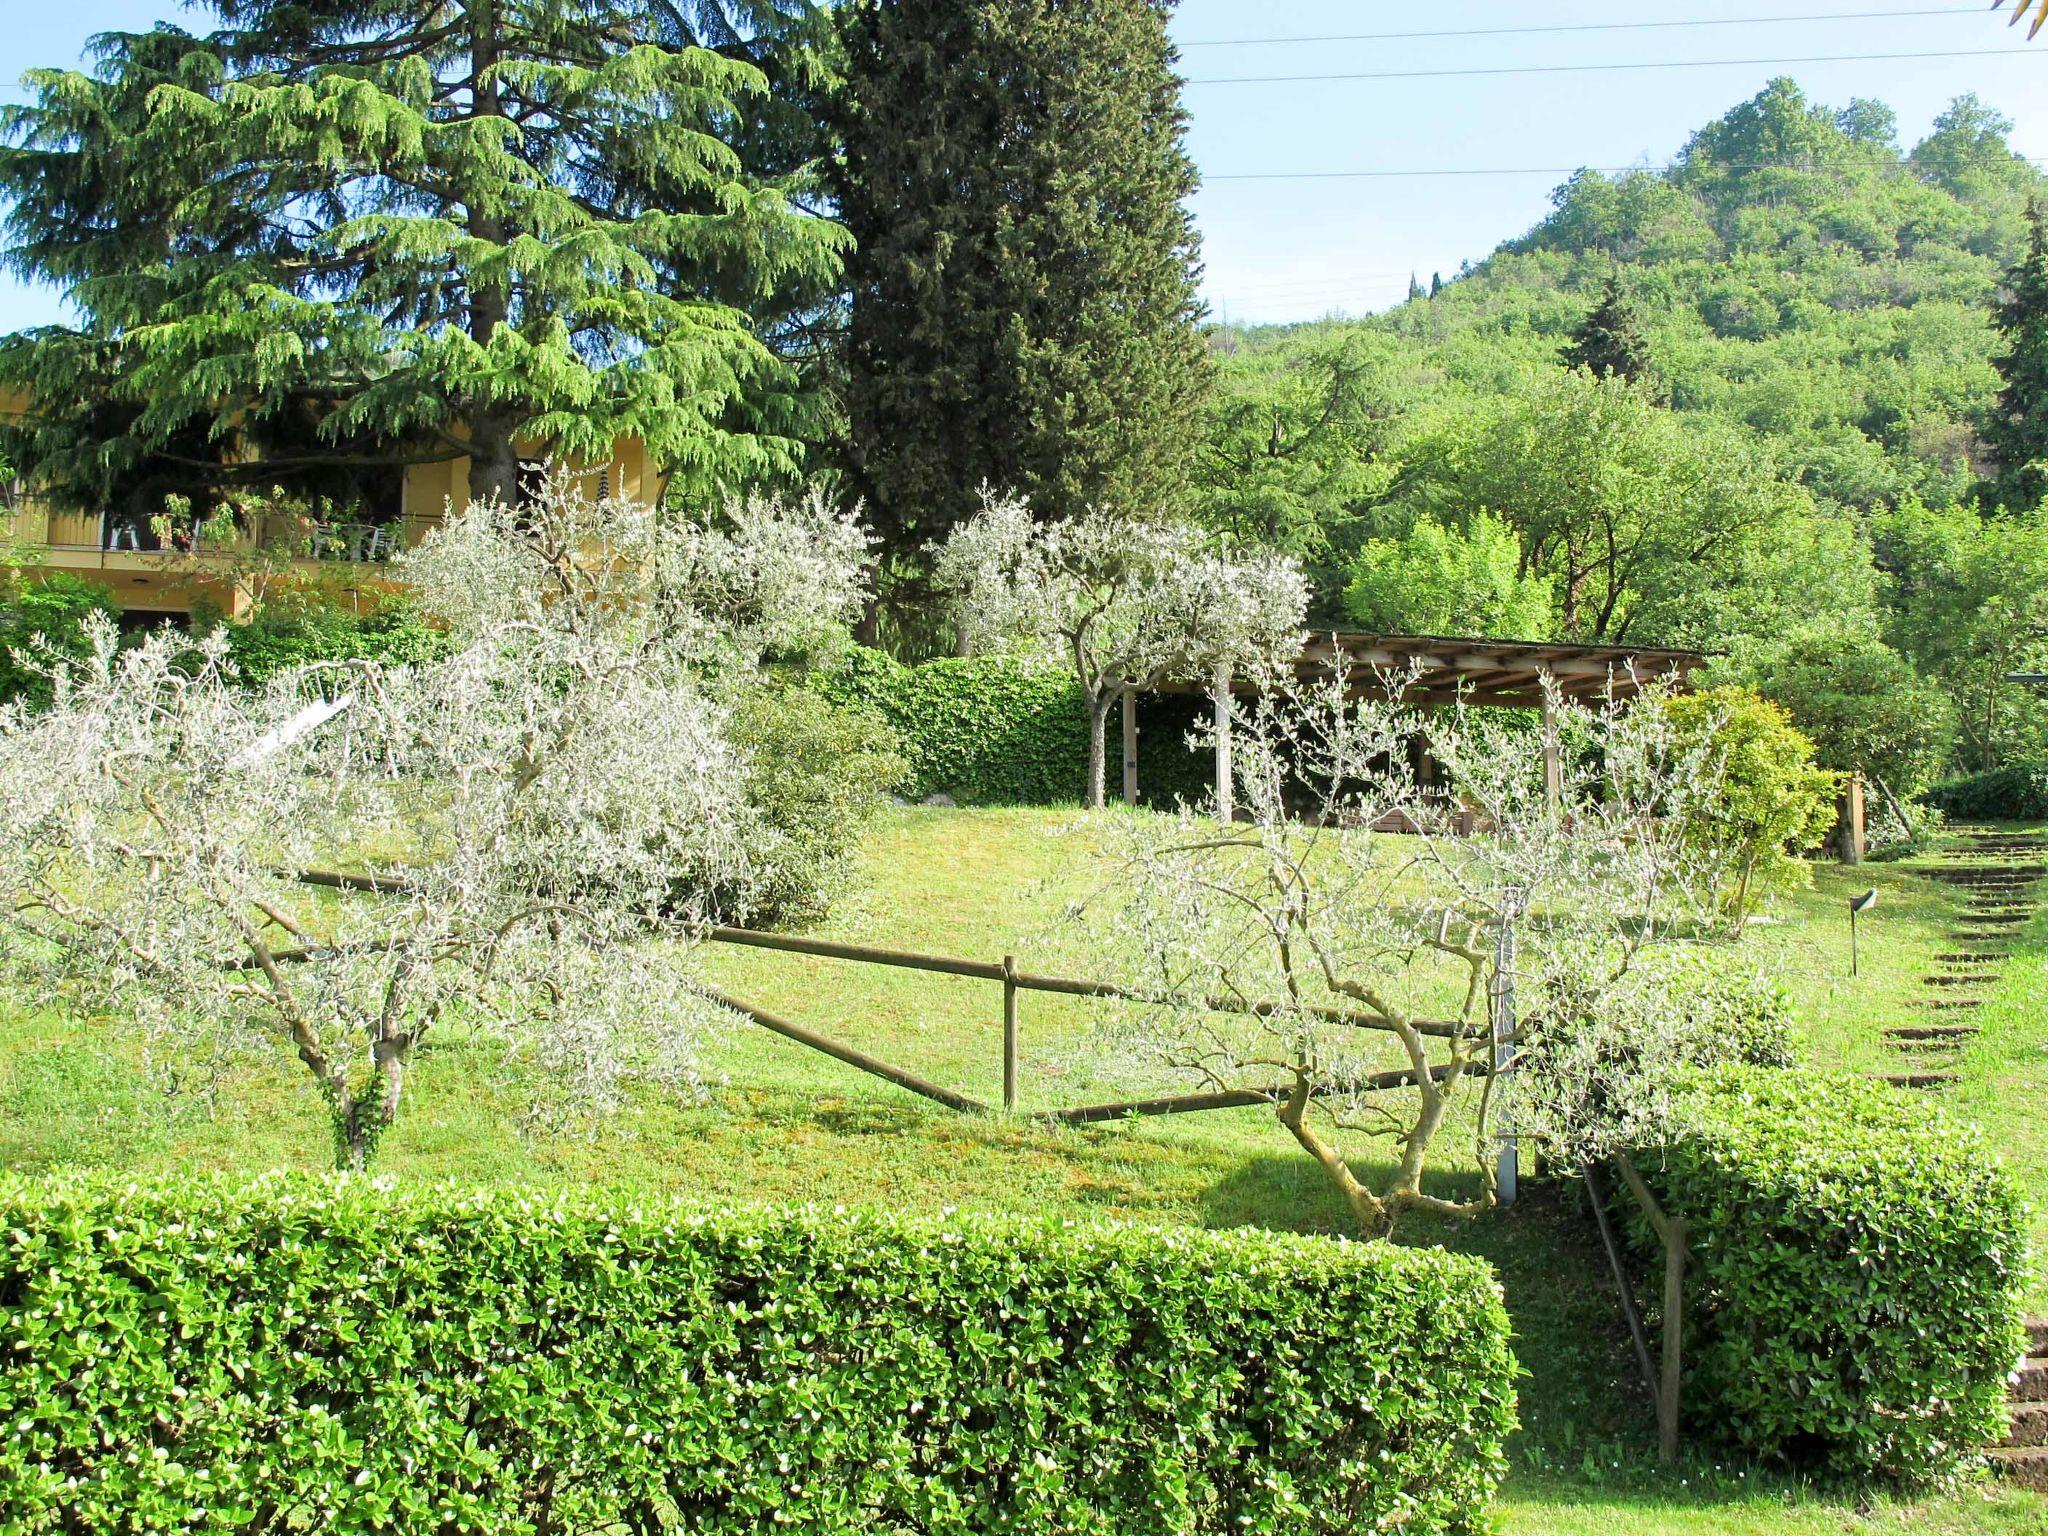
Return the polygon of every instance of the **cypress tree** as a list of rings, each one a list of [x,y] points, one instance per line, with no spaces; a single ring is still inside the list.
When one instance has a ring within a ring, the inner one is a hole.
[[[359,463],[471,456],[473,491],[515,495],[518,439],[532,437],[563,453],[601,454],[630,433],[693,491],[796,467],[809,426],[796,372],[764,340],[786,308],[815,304],[835,280],[843,234],[795,206],[806,182],[801,114],[790,108],[820,22],[804,0],[208,0],[219,29],[202,36],[169,27],[97,38],[93,72],[31,71],[32,103],[0,114],[0,195],[10,200],[8,261],[17,272],[67,288],[82,320],[10,338],[0,348],[0,383],[28,389],[36,410],[0,444],[62,499],[103,506],[140,482],[293,481]]]
[[[2029,237],[2025,253],[2005,277],[2006,294],[1996,311],[1996,326],[2008,344],[2006,351],[1994,360],[2003,384],[1985,434],[1997,462],[1996,496],[2007,508],[2031,508],[2048,496],[2048,217],[2038,201],[2029,209]]]
[[[1618,275],[1609,275],[1602,299],[1574,334],[1561,359],[1567,367],[1582,367],[1598,377],[1614,374],[1635,383],[1651,375],[1652,368],[1647,341],[1642,334],[1640,313]]]
[[[1412,271],[1407,293],[1407,300],[1411,302],[1424,299],[1426,295],[1417,275]]]
[[[844,146],[835,188],[841,217],[856,243],[849,261],[846,464],[898,578],[917,579],[918,551],[977,509],[983,483],[1025,495],[1039,517],[1067,517],[1094,506],[1149,517],[1182,492],[1211,370],[1199,325],[1197,236],[1183,202],[1195,188],[1164,0],[854,0],[843,12],[845,82],[834,118]]]
[[[1433,299],[1441,293],[1444,285],[1440,272],[1433,272],[1432,279],[1429,289],[1429,297]]]

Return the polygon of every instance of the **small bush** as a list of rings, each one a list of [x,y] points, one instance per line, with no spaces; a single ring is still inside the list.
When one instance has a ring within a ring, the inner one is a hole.
[[[1471,1257],[1309,1238],[762,1209],[703,1215],[584,1193],[393,1191],[367,1182],[278,1176],[241,1187],[201,1179],[122,1187],[97,1182],[0,1180],[0,1471],[12,1529],[535,1533],[541,1531],[1063,1532],[1123,1536],[1202,1532],[1482,1532],[1513,1416],[1506,1315],[1489,1268]]]
[[[415,606],[403,600],[392,600],[363,615],[326,601],[295,598],[258,611],[246,621],[227,626],[231,655],[243,680],[258,685],[289,669],[316,662],[361,659],[403,664],[434,659],[447,653],[448,640],[421,617]]]
[[[93,613],[114,617],[120,611],[111,593],[104,587],[61,571],[28,577],[0,571],[0,704],[24,697],[31,705],[48,704],[50,684],[28,664],[45,644],[61,656],[82,660],[87,654],[86,621]]]
[[[752,817],[748,884],[744,890],[721,893],[714,905],[725,909],[731,921],[759,924],[816,918],[845,885],[853,850],[869,819],[904,772],[892,731],[869,711],[835,704],[806,689],[760,687],[745,692],[734,704],[728,734],[747,759],[746,794]]]
[[[1948,781],[1927,790],[1924,800],[1953,819],[1986,821],[2021,821],[2048,820],[2048,762],[2021,763]]]
[[[1676,1106],[1682,1130],[1662,1153],[1640,1156],[1638,1164],[1668,1210],[1689,1222],[1685,1411],[1692,1424],[1720,1431],[1751,1452],[1836,1474],[1918,1481],[1941,1475],[2001,1432],[2008,1375],[2022,1353],[2019,1300],[2026,1258],[2025,1215],[2018,1191],[1975,1132],[1934,1108],[1879,1084],[1754,1069],[1728,1069],[1702,1077]]]

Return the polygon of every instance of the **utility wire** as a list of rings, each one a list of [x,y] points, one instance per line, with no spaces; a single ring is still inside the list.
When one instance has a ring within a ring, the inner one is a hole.
[[[1290,172],[1203,173],[1203,183],[1222,181],[1312,180],[1546,175],[1571,176],[1583,171],[1606,175],[1641,174],[1666,175],[1688,167],[1683,162],[1653,166],[1640,165],[1608,166],[1381,169]],[[1825,165],[1772,161],[1747,163],[1708,161],[1701,163],[1709,169],[1741,171],[1779,169],[1818,172],[1836,168]],[[1908,171],[1909,163],[1902,157],[1896,161],[1874,159],[1844,164],[1843,169],[1883,169],[1890,165]],[[2015,156],[2015,162],[2048,167],[2048,158]]]
[[[1261,46],[1595,32],[1854,20],[1941,17],[1983,13],[1979,6],[1934,9],[1840,12],[1784,16],[1770,16],[1569,24],[1461,29],[1198,40],[1179,43],[1180,48]]]
[[[2010,47],[1994,49],[1736,59],[1661,61],[1537,66],[1511,66],[1318,74],[1192,78],[1182,82],[1187,86],[1358,81],[1572,73],[1767,66],[1797,64],[1943,59],[1994,56],[2023,57],[2037,50]]]

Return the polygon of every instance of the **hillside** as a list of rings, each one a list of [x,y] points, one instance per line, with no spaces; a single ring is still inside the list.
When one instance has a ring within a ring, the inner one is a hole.
[[[2001,389],[1996,308],[2038,234],[2028,219],[2048,180],[2006,143],[2011,124],[1973,96],[1958,99],[1910,151],[1898,143],[1893,112],[1872,100],[1833,110],[1781,79],[1696,133],[1670,169],[1577,174],[1555,191],[1551,215],[1483,260],[1388,313],[1363,319],[1211,331],[1221,381],[1197,467],[1197,511],[1231,536],[1288,547],[1317,573],[1318,618],[1375,628],[1698,646],[1724,654],[1733,680],[1755,683],[1814,654],[1849,656],[1875,696],[1930,684],[1921,696],[1930,767],[1982,765],[2048,750],[2048,709],[2003,681],[2048,659],[2048,517],[1986,448],[1983,428]],[[1565,368],[1566,351],[1602,301],[1615,304],[1635,380]]]
[[[1860,99],[1838,111],[1811,102],[1783,78],[1695,134],[1671,171],[1581,172],[1555,190],[1553,214],[1426,297],[1371,319],[1219,332],[1216,345],[1229,357],[1286,357],[1345,338],[1367,338],[1389,368],[1389,404],[1427,388],[1444,409],[1458,394],[1511,392],[1528,367],[1550,364],[1618,268],[1641,308],[1658,379],[1676,410],[1711,414],[1762,434],[1820,495],[1863,509],[1914,494],[1933,506],[1966,498],[1980,469],[1975,428],[1996,392],[1989,310],[2003,273],[2023,250],[2027,201],[2048,187],[2048,178],[2006,144],[2010,122],[1973,97],[1960,98],[1910,152],[1898,144],[1891,110]]]

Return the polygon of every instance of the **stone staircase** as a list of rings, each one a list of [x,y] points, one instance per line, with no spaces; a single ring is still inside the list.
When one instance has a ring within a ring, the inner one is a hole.
[[[1965,909],[1950,931],[1951,947],[1935,957],[1936,968],[1921,979],[1926,993],[1909,1004],[1935,1015],[1928,1023],[1887,1028],[1885,1042],[1902,1057],[1899,1071],[1880,1075],[1898,1087],[1937,1090],[1958,1080],[1952,1068],[1959,1052],[1979,1031],[1969,1015],[1982,1005],[1981,991],[1997,982],[2013,930],[2031,919],[2036,888],[2048,877],[2048,835],[2003,832],[1988,828],[1958,828],[1963,844],[1946,851],[1940,862],[1921,867],[1920,871],[1960,892]]]
[[[2028,1355],[2009,1392],[2009,1429],[2003,1444],[1987,1453],[1994,1472],[2020,1486],[2048,1492],[2048,1317],[2028,1321]]]

